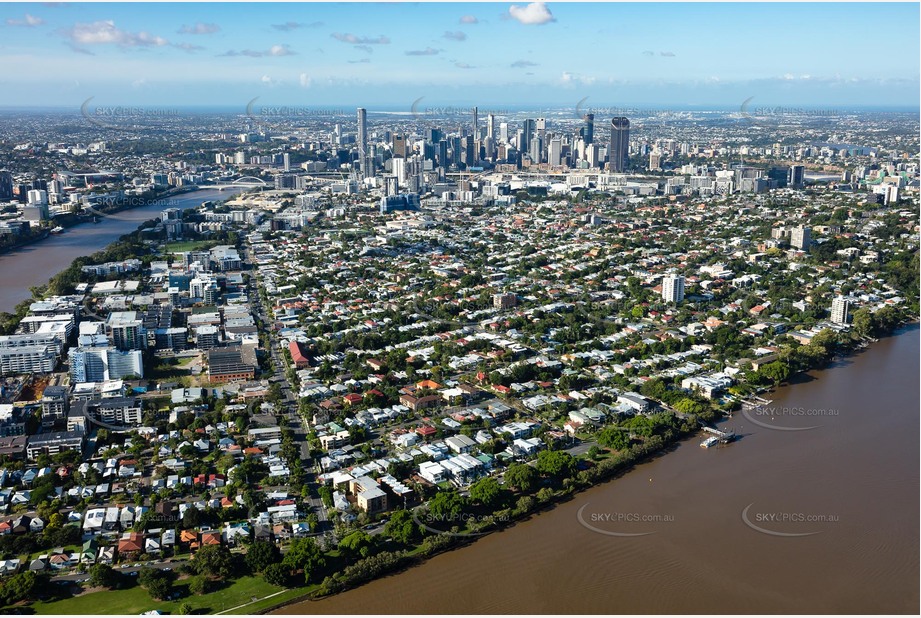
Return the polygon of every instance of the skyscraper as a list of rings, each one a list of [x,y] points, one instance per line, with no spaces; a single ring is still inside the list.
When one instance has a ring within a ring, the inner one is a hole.
[[[531,141],[536,129],[536,122],[532,119],[526,119],[523,124],[523,140],[518,142],[518,150],[521,152],[529,152]]]
[[[589,113],[584,116],[584,125],[581,130],[581,137],[586,145],[593,143],[594,114]]]
[[[448,141],[445,139],[441,139],[438,144],[438,165],[443,168],[448,168]]]
[[[491,138],[495,138],[495,118],[494,114],[488,114],[487,119],[487,137]]]
[[[13,196],[13,178],[11,172],[4,170],[0,172],[0,200],[12,200]]]
[[[555,137],[549,141],[548,161],[551,166],[558,166],[561,164],[562,142],[561,138]]]
[[[394,135],[392,139],[393,147],[393,158],[405,158],[407,155],[407,144],[405,136],[398,135]]]
[[[625,117],[614,117],[611,122],[611,135],[609,153],[609,167],[611,172],[618,173],[622,173],[626,171],[627,167],[627,160],[629,144],[629,120]]]
[[[804,185],[804,177],[805,167],[802,165],[792,165],[789,170],[788,185],[793,188],[802,188]]]
[[[368,176],[372,175],[369,169],[368,136],[367,131],[367,114],[365,108],[357,108],[358,135],[359,159],[360,172],[364,176]]]
[[[465,140],[465,144],[464,151],[465,152],[464,159],[466,165],[471,166],[475,165],[476,161],[475,151],[474,146],[474,140],[473,136],[466,136]]]

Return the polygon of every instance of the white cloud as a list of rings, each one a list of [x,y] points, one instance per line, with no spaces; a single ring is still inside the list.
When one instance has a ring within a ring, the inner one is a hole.
[[[512,5],[508,11],[509,16],[524,25],[540,25],[556,21],[544,2],[533,2],[524,6]]]
[[[467,38],[466,34],[460,31],[446,31],[442,37],[449,40],[458,41],[463,41]]]
[[[286,56],[296,54],[285,44],[280,45],[273,45],[270,49],[268,55],[275,56]]]
[[[212,34],[220,31],[222,29],[217,24],[197,22],[193,26],[183,25],[177,32],[180,34],[190,34],[195,35]]]
[[[44,24],[45,22],[42,18],[33,16],[27,13],[26,13],[23,19],[21,20],[11,18],[6,20],[6,24],[10,26],[15,26],[36,27]]]
[[[471,15],[465,15],[460,18],[459,23],[464,24],[478,24],[479,22],[478,17]]]
[[[309,88],[312,82],[312,80],[307,73],[301,73],[299,77],[299,82],[302,88]]]
[[[112,44],[122,47],[159,47],[169,45],[169,41],[162,37],[156,36],[144,31],[133,33],[117,28],[114,22],[110,20],[87,23],[77,23],[71,28],[59,32],[74,45],[97,45]]]
[[[586,86],[595,83],[596,78],[589,76],[584,76],[566,71],[561,75],[560,82],[564,87],[572,87],[578,85]]]

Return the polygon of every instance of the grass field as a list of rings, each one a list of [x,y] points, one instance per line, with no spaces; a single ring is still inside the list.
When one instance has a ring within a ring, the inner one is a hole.
[[[167,243],[164,250],[165,253],[178,253],[190,251],[203,250],[217,245],[219,241],[208,240],[203,241],[183,241]]]
[[[182,597],[172,601],[157,601],[151,598],[148,592],[139,586],[123,590],[101,591],[55,601],[33,603],[31,607],[37,615],[70,614],[77,615],[122,614],[137,615],[143,612],[155,609],[172,614],[178,614],[180,605],[187,602],[196,613],[213,614],[242,606],[230,613],[246,614],[258,609],[272,606],[285,600],[295,598],[305,593],[307,588],[286,590],[268,584],[260,577],[240,577],[220,590],[204,595],[189,595],[185,583],[181,580],[174,585],[174,590],[182,592]],[[282,593],[270,598],[264,598],[277,593]]]

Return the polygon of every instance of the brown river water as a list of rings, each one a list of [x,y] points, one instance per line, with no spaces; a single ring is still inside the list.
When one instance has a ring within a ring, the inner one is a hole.
[[[685,441],[675,450],[513,527],[399,573],[323,600],[296,603],[276,613],[321,614],[402,613],[455,614],[470,613],[919,613],[919,328],[913,324],[860,353],[771,394],[773,414],[738,412],[723,424],[744,437],[722,448],[699,448],[701,438]]]
[[[31,297],[30,287],[46,283],[50,278],[66,268],[78,257],[88,255],[109,245],[125,234],[135,231],[141,223],[160,216],[162,210],[172,207],[181,209],[198,207],[203,201],[230,199],[240,188],[221,190],[199,190],[163,199],[156,203],[127,210],[98,218],[98,223],[84,223],[7,254],[0,255],[0,273],[2,280],[0,287],[0,311],[12,312],[18,303]]]

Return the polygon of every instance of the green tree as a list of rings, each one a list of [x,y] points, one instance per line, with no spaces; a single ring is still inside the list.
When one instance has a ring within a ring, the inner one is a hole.
[[[597,442],[603,446],[616,450],[622,450],[628,447],[630,442],[628,432],[624,428],[612,425],[604,428],[597,435]]]
[[[201,548],[197,551],[189,564],[194,573],[202,575],[224,579],[229,577],[235,572],[235,561],[233,556],[229,550],[222,545],[208,545]]]
[[[117,571],[107,564],[97,563],[90,568],[90,585],[95,587],[116,588],[122,582],[122,577],[121,573]]]
[[[685,397],[677,401],[673,406],[675,410],[681,413],[686,414],[698,415],[705,411],[706,407],[703,403],[687,397]]]
[[[367,557],[370,553],[372,545],[372,541],[371,537],[361,530],[357,530],[344,537],[339,543],[338,548],[345,554],[353,558],[362,557]]]
[[[172,585],[176,576],[174,572],[147,567],[143,567],[140,571],[138,577],[138,583],[149,592],[151,597],[158,600],[166,600],[170,595],[172,591]]]
[[[214,583],[210,578],[200,575],[189,579],[189,592],[196,595],[201,595],[206,594],[214,589]]]
[[[541,473],[550,476],[563,478],[571,476],[575,470],[576,464],[575,460],[572,455],[564,451],[552,451],[547,450],[539,452],[535,467]]]
[[[266,567],[280,561],[280,552],[277,546],[272,543],[265,541],[254,541],[247,549],[244,561],[252,573],[263,573]]]
[[[291,575],[290,569],[281,563],[274,563],[265,567],[263,574],[264,579],[268,584],[281,587],[287,587],[290,585]]]
[[[312,576],[325,565],[325,557],[317,544],[310,538],[299,538],[292,542],[281,563],[292,570],[304,570],[305,581],[310,581]]]
[[[414,520],[411,511],[401,509],[394,512],[385,527],[385,533],[399,543],[410,544],[421,535],[420,527]]]
[[[771,381],[776,385],[788,379],[791,373],[788,365],[780,361],[774,361],[759,368],[758,373]]]
[[[860,337],[869,337],[873,335],[875,330],[873,316],[866,306],[855,311],[853,314],[852,326],[855,333]]]
[[[437,520],[443,522],[450,522],[455,521],[462,512],[466,504],[465,499],[453,489],[451,490],[441,490],[429,501],[428,508],[429,513]]]
[[[520,514],[524,514],[530,512],[534,507],[536,503],[535,499],[528,495],[524,495],[517,500],[515,510]]]
[[[497,480],[493,477],[484,477],[470,486],[469,495],[472,500],[490,508],[495,506],[501,500],[501,488]]]
[[[48,576],[38,575],[30,570],[22,573],[18,573],[0,581],[0,605],[10,605],[25,600],[29,600],[39,591],[45,589]]]
[[[507,469],[505,473],[505,483],[523,493],[530,493],[536,489],[539,481],[537,472],[532,466],[525,464],[512,464]]]

